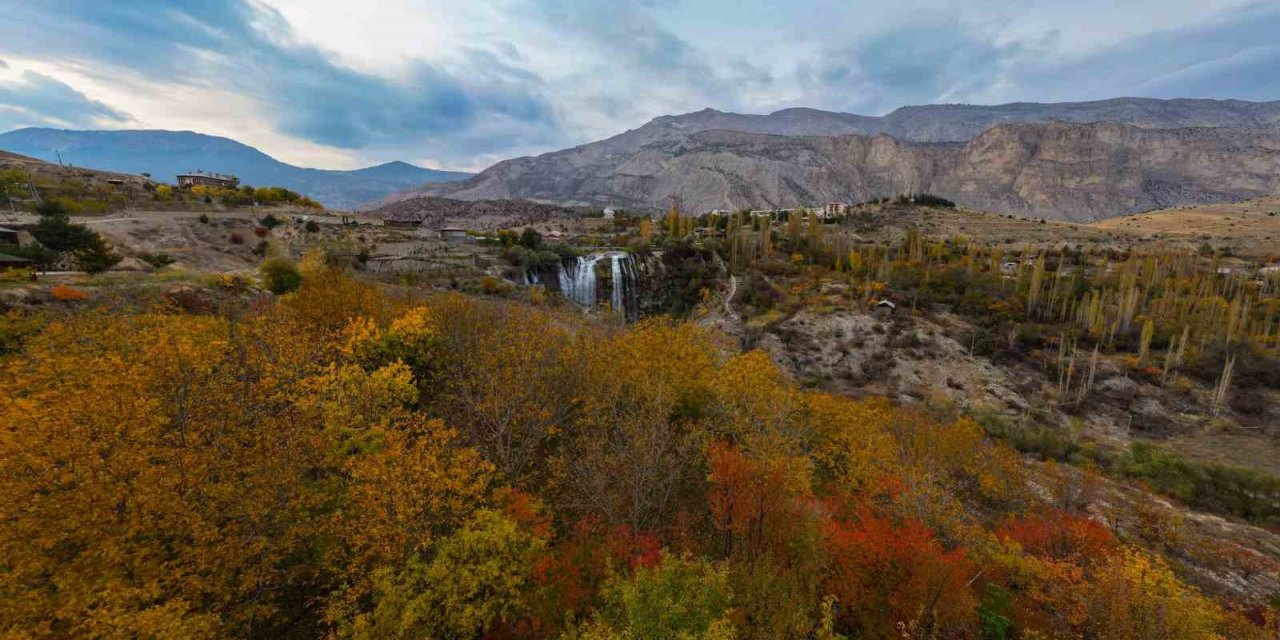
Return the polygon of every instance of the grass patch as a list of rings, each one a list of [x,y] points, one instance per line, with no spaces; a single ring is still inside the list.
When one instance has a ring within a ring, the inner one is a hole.
[[[1134,442],[1128,450],[1103,449],[1081,440],[1077,430],[1066,431],[1040,425],[1017,424],[994,413],[974,416],[989,437],[1004,443],[1025,454],[1033,455],[1040,459],[1077,464],[1091,463],[1111,477],[1140,480],[1152,491],[1175,499],[1195,509],[1212,513],[1238,517],[1257,525],[1274,528],[1280,526],[1280,476],[1247,467],[1190,459],[1175,451],[1146,442]]]

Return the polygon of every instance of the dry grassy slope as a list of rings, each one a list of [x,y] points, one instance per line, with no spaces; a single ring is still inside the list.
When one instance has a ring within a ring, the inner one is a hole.
[[[0,150],[0,166],[12,164],[15,165],[28,165],[49,164],[37,159],[22,155]]]
[[[1009,422],[1051,426],[1070,432],[1074,418],[1081,421],[1086,440],[1124,448],[1133,436],[1154,438],[1193,458],[1273,470],[1278,451],[1275,440],[1218,423],[1216,427],[1233,433],[1209,434],[1202,401],[1209,391],[1201,384],[1189,380],[1190,391],[1181,392],[1132,379],[1121,364],[1107,359],[1100,364],[1096,391],[1073,417],[1054,406],[1058,393],[1051,362],[999,363],[970,353],[964,336],[974,331],[963,319],[944,313],[927,319],[862,312],[841,283],[827,283],[819,294],[790,316],[762,317],[744,324],[731,313],[724,313],[719,302],[703,322],[747,339],[747,346],[760,348],[804,384],[849,396],[886,395],[906,405],[950,407],[953,411],[1001,414]],[[1280,556],[1280,533],[1188,508],[1143,490],[1138,484],[1101,477],[1086,478],[1070,465],[1048,465],[1028,460],[1028,467],[1047,500],[1069,501],[1101,518],[1122,537],[1165,554],[1181,572],[1206,591],[1254,603],[1265,603],[1280,587],[1275,567]],[[1076,495],[1059,496],[1062,486],[1075,486]],[[1268,420],[1280,420],[1274,410]]]
[[[1280,194],[1242,202],[1193,206],[1155,211],[1095,222],[1088,226],[1094,229],[1131,234],[1147,240],[1165,241],[1170,244],[1196,246],[1208,241],[1211,245],[1230,244],[1237,253],[1271,254],[1280,252]]]
[[[1144,241],[1141,237],[1123,230],[1113,230],[1066,222],[1047,220],[1043,222],[1039,220],[969,210],[897,205],[865,205],[852,209],[846,220],[846,226],[867,240],[884,241],[895,241],[903,237],[909,227],[917,226],[926,238],[941,240],[961,236],[984,244],[999,245],[1020,249],[1024,246],[1043,247],[1070,245],[1123,248]]]
[[[0,150],[0,170],[15,168],[27,171],[38,182],[45,178],[60,180],[77,179],[91,186],[113,180],[123,180],[131,189],[140,189],[147,181],[143,176],[70,166],[66,166],[50,163],[37,159]]]

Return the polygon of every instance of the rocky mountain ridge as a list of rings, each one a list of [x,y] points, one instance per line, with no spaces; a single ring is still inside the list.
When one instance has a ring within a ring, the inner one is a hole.
[[[541,156],[504,161],[466,181],[402,193],[401,199],[426,192],[463,200],[524,198],[581,205],[660,209],[677,200],[687,211],[808,206],[834,201],[856,202],[905,191],[931,192],[973,209],[1074,221],[1086,221],[1152,209],[1200,203],[1227,202],[1263,196],[1280,189],[1280,129],[1207,128],[1155,129],[1115,123],[1078,124],[1056,122],[996,125],[967,143],[925,143],[904,141],[885,134],[798,136],[711,129],[664,135],[638,130],[601,142]]]

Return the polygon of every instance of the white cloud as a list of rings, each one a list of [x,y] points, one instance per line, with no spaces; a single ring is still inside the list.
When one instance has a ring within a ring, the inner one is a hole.
[[[0,78],[34,70],[128,118],[99,123],[108,126],[189,129],[236,138],[291,163],[341,168],[406,158],[448,168],[476,169],[503,157],[544,151],[612,135],[656,116],[712,108],[756,112],[798,105],[879,113],[907,103],[942,101],[1074,100],[1132,94],[1280,98],[1270,45],[1280,13],[1267,4],[1237,0],[1168,0],[1155,12],[1147,0],[895,0],[848,2],[797,0],[784,7],[771,0],[394,0],[347,2],[325,0],[150,0],[101,8],[94,0],[67,0],[57,3],[18,3],[0,32],[0,53],[12,66]],[[175,63],[197,57],[205,73],[189,73]],[[173,30],[175,17],[196,22]]]

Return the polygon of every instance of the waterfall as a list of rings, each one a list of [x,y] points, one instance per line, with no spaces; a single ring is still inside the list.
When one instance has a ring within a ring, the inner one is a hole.
[[[625,288],[623,277],[623,263],[619,255],[614,254],[611,260],[611,290],[612,288],[611,304],[614,311],[625,311],[624,295],[626,286]]]
[[[605,256],[601,254],[590,254],[592,255],[577,257],[561,266],[559,277],[561,293],[581,305],[587,307],[595,306],[596,300],[596,280],[595,265]]]
[[[628,320],[637,319],[639,310],[637,287],[638,273],[634,257],[628,253],[616,252],[611,255],[611,283],[612,291],[611,302],[613,310],[617,313],[623,314]]]
[[[565,260],[559,271],[559,281],[561,294],[587,308],[594,307],[598,301],[597,264],[602,260],[608,258],[610,262],[610,302],[614,311],[623,315],[629,320],[637,319],[639,312],[637,287],[638,273],[634,257],[623,251],[602,252]]]

